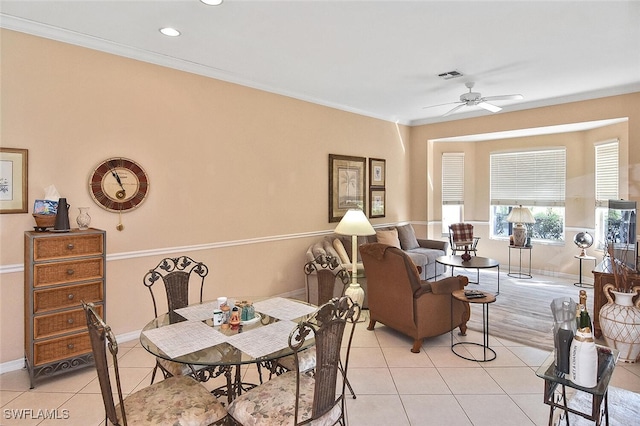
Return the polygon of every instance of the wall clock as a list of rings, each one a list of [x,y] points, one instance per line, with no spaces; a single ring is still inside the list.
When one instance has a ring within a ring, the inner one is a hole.
[[[118,157],[113,157],[102,162],[94,169],[89,181],[89,190],[92,197],[98,205],[108,211],[121,213],[137,208],[145,199],[148,193],[149,187],[149,180],[147,175],[143,168],[134,161],[126,158]]]

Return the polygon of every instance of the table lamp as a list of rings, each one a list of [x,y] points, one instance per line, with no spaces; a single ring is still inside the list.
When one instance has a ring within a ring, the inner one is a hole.
[[[351,283],[345,291],[345,295],[348,296],[355,302],[362,306],[364,299],[364,290],[357,281],[357,264],[358,236],[363,236],[374,235],[375,231],[362,210],[356,209],[349,209],[339,223],[334,232],[338,234],[352,236],[352,255],[351,260],[352,266]]]
[[[527,235],[527,230],[523,223],[536,223],[531,211],[527,208],[520,205],[517,207],[513,207],[506,220],[511,223],[515,223],[513,230],[514,246],[525,246]]]

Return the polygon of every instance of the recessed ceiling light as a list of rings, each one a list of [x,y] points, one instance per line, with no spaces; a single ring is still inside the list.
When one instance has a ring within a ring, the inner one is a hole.
[[[161,28],[160,31],[163,34],[167,36],[174,37],[180,36],[181,32],[176,29],[168,27],[164,27],[166,28]]]
[[[207,5],[213,6],[217,6],[223,3],[223,0],[199,0],[203,3]]]

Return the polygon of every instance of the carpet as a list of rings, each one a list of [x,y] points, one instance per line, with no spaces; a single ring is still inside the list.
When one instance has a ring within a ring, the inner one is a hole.
[[[628,426],[640,424],[640,394],[626,390],[610,386],[608,392],[609,426]],[[584,412],[591,412],[591,395],[577,390],[575,395],[569,399],[569,407]],[[573,426],[591,426],[595,423],[574,414],[569,413],[569,424]],[[556,424],[561,425],[565,424],[564,418]],[[603,419],[602,424],[605,424]]]
[[[593,318],[593,289],[574,286],[572,281],[561,278],[539,275],[534,275],[532,279],[518,279],[510,277],[505,273],[500,272],[500,293],[489,308],[489,329],[490,335],[546,350],[553,351],[553,318],[550,306],[552,300],[559,297],[570,297],[577,302],[579,298],[579,292],[582,288],[587,291],[587,309]],[[480,270],[480,284],[468,284],[467,289],[476,289],[493,293],[497,292],[497,271],[491,270]],[[469,328],[476,331],[482,331],[482,308],[478,305],[471,305],[471,317],[468,323]],[[456,268],[455,275],[467,275],[471,281],[477,281],[477,270]]]

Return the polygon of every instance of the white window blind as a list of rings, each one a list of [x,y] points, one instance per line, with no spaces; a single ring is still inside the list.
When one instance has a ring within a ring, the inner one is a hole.
[[[618,160],[619,144],[617,140],[612,142],[607,142],[595,145],[595,198],[597,207],[607,207],[609,199],[619,199],[619,194],[618,190],[619,182],[619,171]]]
[[[442,205],[460,205],[464,204],[464,153],[442,153]]]
[[[495,153],[490,155],[491,180],[490,184],[492,205],[507,205],[544,206],[549,207],[556,206],[563,207],[565,203],[566,159],[566,148],[554,148],[545,150],[502,153]]]

